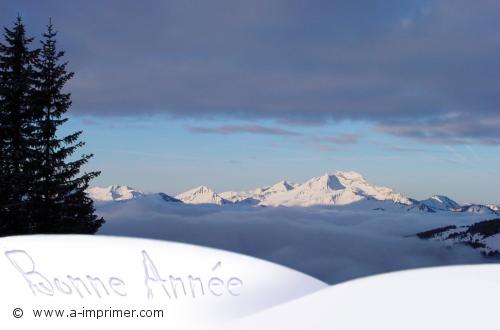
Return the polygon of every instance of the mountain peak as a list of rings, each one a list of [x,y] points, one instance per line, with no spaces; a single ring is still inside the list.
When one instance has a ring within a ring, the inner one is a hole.
[[[442,195],[434,195],[430,198],[433,199],[439,202],[444,203],[446,201],[452,200],[446,196]]]
[[[276,192],[288,191],[294,188],[295,186],[294,184],[287,182],[289,181],[282,180],[273,185],[266,190]]]
[[[202,185],[187,191],[190,192],[208,193],[213,193],[214,191],[210,188],[208,186]]]
[[[345,179],[356,181],[365,181],[364,177],[359,172],[351,171],[336,171],[335,174],[335,176],[344,178]]]
[[[366,198],[373,198],[377,200],[388,200],[393,202],[402,204],[411,205],[412,203],[410,199],[398,193],[387,187],[377,186],[368,182],[359,172],[351,171],[336,171],[335,175],[343,186],[354,192],[357,195],[362,196]]]
[[[498,214],[496,211],[487,206],[479,204],[470,204],[463,206],[461,209],[462,212],[472,213],[483,214]]]
[[[213,190],[206,186],[197,187],[175,196],[176,199],[180,200],[185,203],[190,204],[215,204],[220,205],[228,203],[228,201],[224,199],[214,192]]]
[[[461,205],[460,205],[456,202],[448,197],[443,195],[435,195],[425,200],[419,202],[433,209],[442,210],[447,210],[451,211],[456,210],[461,208]]]
[[[144,193],[128,186],[124,185],[111,185],[106,187],[94,187],[87,189],[87,193],[89,197],[96,201],[115,201],[128,200],[138,198],[144,196]]]
[[[302,184],[298,185],[290,184],[285,181],[280,182],[271,187],[243,193],[232,193],[234,192],[223,193],[225,197],[237,202],[249,198],[259,200],[261,205],[278,206],[301,206],[324,205],[342,205],[351,204],[366,199],[366,200],[373,199],[383,201],[391,201],[395,203],[402,204],[411,205],[412,201],[408,198],[395,192],[391,188],[375,186],[367,182],[360,173],[353,171],[338,171],[333,174],[326,173],[320,176],[314,177]]]
[[[318,177],[314,177],[306,182],[301,186],[306,186],[311,189],[332,190],[341,190],[345,188],[346,187],[342,185],[337,176],[326,173],[323,175]]]

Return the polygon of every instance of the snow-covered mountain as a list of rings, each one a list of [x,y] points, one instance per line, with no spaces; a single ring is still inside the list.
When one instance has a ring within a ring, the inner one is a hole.
[[[391,188],[375,186],[369,183],[358,172],[341,172],[339,171],[334,174],[326,174],[322,176],[312,178],[306,182],[293,188],[278,194],[274,194],[262,200],[261,204],[269,206],[301,206],[324,205],[345,205],[369,199],[373,199],[381,201],[390,201],[397,203],[409,205],[412,204],[409,198],[395,192]]]
[[[180,194],[175,197],[176,199],[180,200],[185,203],[190,204],[214,204],[221,205],[226,204],[230,202],[220,196],[213,191],[209,188],[205,186],[200,186]]]
[[[435,210],[439,210],[458,211],[462,206],[453,200],[445,196],[439,195],[435,195],[430,198],[422,201],[420,201],[420,203],[430,208]]]
[[[234,203],[241,203],[239,202],[256,204],[261,202],[267,198],[273,195],[283,193],[295,188],[299,185],[297,184],[286,181],[281,181],[273,185],[248,191],[237,192],[233,191],[228,191],[218,194],[223,198]]]
[[[87,195],[95,201],[117,201],[128,200],[138,198],[144,196],[143,192],[136,190],[128,186],[122,185],[113,185],[106,187],[94,187],[87,189]]]
[[[153,194],[156,195],[163,201],[167,202],[182,203],[182,201],[169,195],[159,192],[161,193]]]
[[[413,205],[408,208],[407,211],[411,212],[415,212],[415,211],[419,212],[436,213],[437,211],[437,210],[423,203],[416,201],[415,200],[414,205]]]
[[[364,179],[362,175],[356,172],[352,171],[344,172],[339,171],[335,173],[335,174],[340,181],[345,187],[353,190],[357,193],[369,197],[371,197],[377,200],[387,201],[391,201],[397,203],[411,205],[412,201],[407,197],[395,192],[391,189],[386,187],[377,186],[369,183]]]
[[[489,207],[492,210],[497,212],[500,211],[500,205],[489,204],[485,206]]]
[[[498,214],[494,210],[487,206],[478,204],[469,204],[471,205],[466,205],[461,208],[460,211],[463,212],[471,213],[484,214]]]
[[[498,215],[498,208],[496,209],[490,205],[472,204],[461,205],[449,198],[445,196],[440,195],[436,195],[428,199],[420,201],[414,201],[414,206],[410,209],[418,209],[426,212],[447,211],[458,212],[493,215]]]
[[[342,206],[351,205],[351,208],[382,210],[390,209],[407,211],[432,213],[445,211],[484,214],[498,214],[499,207],[474,204],[462,205],[443,195],[435,195],[427,199],[420,201],[407,197],[389,188],[369,183],[361,174],[353,171],[338,171],[332,174],[325,174],[311,179],[302,184],[298,184],[287,181],[281,181],[273,185],[246,191],[226,191],[219,194],[206,186],[202,186],[189,190],[174,197],[162,193],[158,193],[163,200],[169,202],[181,202],[189,204],[207,204],[224,205],[228,204],[254,206],[279,206],[298,207],[321,206]],[[145,196],[143,192],[124,186],[113,185],[108,187],[96,187],[88,189],[88,195],[96,201],[121,201],[134,199]]]
[[[479,222],[466,226],[458,226],[452,225],[418,233],[417,236],[422,239],[427,239],[441,241],[448,245],[461,244],[467,245],[487,255],[500,255],[500,219],[494,219]]]

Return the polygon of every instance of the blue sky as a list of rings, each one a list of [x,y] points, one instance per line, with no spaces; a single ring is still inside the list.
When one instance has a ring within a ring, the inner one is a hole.
[[[126,184],[148,191],[163,191],[173,194],[201,184],[209,185],[217,191],[253,188],[285,179],[301,182],[313,176],[337,170],[357,170],[374,183],[386,185],[415,198],[424,198],[436,193],[445,194],[460,201],[500,203],[500,33],[500,1],[440,0],[375,1],[369,0],[225,0],[203,1],[188,0],[34,1],[0,1],[0,24],[9,26],[19,12],[24,19],[30,34],[39,37],[50,16],[60,33],[58,40],[76,77],[67,85],[74,102],[65,132],[83,129],[88,151],[96,154],[89,168],[102,169],[102,175],[93,184]]]
[[[210,186],[217,191],[247,189],[266,185],[285,179],[297,182],[303,182],[311,177],[338,170],[355,170],[361,172],[371,182],[382,185],[386,185],[415,198],[425,198],[433,194],[446,194],[460,201],[475,202],[497,202],[498,197],[500,159],[497,147],[474,145],[421,144],[379,133],[370,124],[355,122],[332,123],[327,125],[299,127],[296,131],[297,135],[267,135],[248,133],[220,134],[204,134],[191,132],[193,126],[213,127],[247,125],[247,121],[172,119],[162,115],[144,118],[119,118],[72,117],[64,129],[68,131],[83,128],[88,151],[96,154],[89,169],[99,169],[103,174],[93,183],[98,185],[125,184],[149,191],[162,191],[174,194],[202,184]],[[357,141],[347,138],[338,143],[324,138],[334,136],[349,136],[352,134],[360,135]],[[273,126],[269,122],[264,121],[257,123],[263,127]]]

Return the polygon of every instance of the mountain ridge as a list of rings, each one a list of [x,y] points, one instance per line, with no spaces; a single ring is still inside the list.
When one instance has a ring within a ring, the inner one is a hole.
[[[175,196],[175,198],[187,204],[212,204],[221,205],[229,203],[228,201],[221,197],[207,186],[199,186],[197,187],[182,193]]]
[[[413,211],[434,213],[440,211],[497,214],[499,208],[494,205],[470,204],[461,205],[447,196],[437,194],[425,200],[417,200],[399,193],[390,188],[369,183],[360,173],[353,171],[337,171],[331,174],[327,173],[320,176],[314,177],[301,184],[294,183],[286,180],[280,181],[272,185],[245,191],[226,191],[218,193],[206,186],[199,186],[179,194],[174,197],[161,193],[166,202],[179,201],[186,204],[243,205],[277,207],[341,206],[358,204],[369,201],[374,202],[388,202],[406,209],[408,211]],[[114,185],[106,187],[92,187],[87,190],[89,197],[99,202],[122,201],[140,198],[148,194],[127,186]],[[382,210],[385,208],[381,206],[372,209]]]

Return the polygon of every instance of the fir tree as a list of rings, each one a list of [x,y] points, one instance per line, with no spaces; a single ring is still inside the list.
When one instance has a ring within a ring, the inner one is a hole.
[[[29,49],[29,45],[33,39],[26,36],[25,28],[20,17],[18,17],[12,29],[4,28],[5,43],[0,43],[0,228],[2,235],[27,233],[32,232],[32,226],[27,209],[27,201],[31,183],[33,182],[35,169],[30,161],[33,157],[34,133],[32,100],[35,74],[33,67],[38,52]]]
[[[93,155],[85,154],[75,159],[70,159],[85,143],[79,140],[81,131],[62,137],[57,136],[58,128],[68,120],[64,115],[71,106],[70,94],[62,92],[65,84],[73,77],[73,73],[66,70],[67,62],[60,62],[64,55],[64,51],[58,51],[56,45],[56,34],[50,21],[43,36],[42,44],[36,65],[37,73],[35,105],[36,123],[35,135],[37,143],[35,147],[37,155],[35,161],[37,170],[33,188],[30,192],[30,208],[35,225],[33,231],[37,233],[95,233],[104,221],[96,216],[92,201],[85,192],[89,185],[89,181],[98,176],[101,172],[92,172],[80,174],[81,167],[86,164]]]
[[[12,29],[4,28],[5,43],[0,43],[0,236],[35,233],[95,233],[105,220],[96,216],[92,201],[85,193],[90,180],[98,176],[100,172],[81,173],[81,167],[89,161],[91,154],[75,157],[75,152],[85,144],[79,139],[82,132],[76,132],[67,136],[58,137],[58,128],[68,120],[64,116],[71,106],[70,94],[62,92],[66,83],[74,74],[66,71],[66,63],[59,63],[65,53],[57,50],[54,30],[50,23],[40,50],[30,50],[29,46],[33,39],[27,37],[22,20],[18,17]]]

